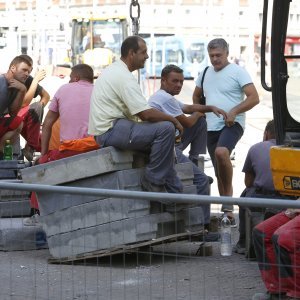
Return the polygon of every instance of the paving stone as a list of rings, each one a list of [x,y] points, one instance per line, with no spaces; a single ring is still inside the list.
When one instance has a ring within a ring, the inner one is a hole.
[[[41,226],[23,226],[23,218],[0,218],[0,250],[6,251],[25,250],[31,250],[38,249],[47,248],[46,235]]]
[[[119,220],[149,215],[150,209],[150,202],[145,200],[120,199],[108,198],[107,199],[99,200],[71,207],[58,211],[52,213],[43,217],[43,224],[48,236],[60,233],[63,233],[80,229],[99,225]]]
[[[0,201],[0,217],[25,217],[29,216],[30,212],[30,202],[29,198],[22,200]]]
[[[113,147],[107,147],[81,154],[55,161],[23,169],[21,171],[23,182],[28,183],[50,184],[51,185],[63,184],[67,182],[71,182],[82,178],[86,178],[101,174],[124,169],[130,169],[132,166],[133,157],[131,152],[127,151],[120,151]]]
[[[78,255],[87,252],[111,248],[122,245],[156,238],[157,225],[160,221],[164,220],[168,221],[168,217],[171,214],[163,213],[165,214],[150,215],[137,218],[133,218],[112,222],[105,224],[73,231],[67,233],[59,234],[47,237],[50,253],[55,258],[60,258]]]

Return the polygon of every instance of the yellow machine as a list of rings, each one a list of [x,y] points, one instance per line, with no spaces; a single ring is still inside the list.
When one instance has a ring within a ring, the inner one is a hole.
[[[72,64],[85,63],[90,65],[93,67],[96,77],[100,74],[102,69],[104,68],[120,57],[120,50],[122,42],[128,35],[128,25],[126,17],[122,16],[89,16],[87,17],[81,16],[79,17],[73,18],[72,23],[71,57]]]
[[[300,107],[299,103],[300,99],[300,44],[294,44],[291,46],[288,42],[288,33],[293,31],[293,23],[290,17],[290,6],[291,0],[273,0],[272,20],[271,25],[271,47],[270,51],[271,57],[271,86],[267,86],[265,78],[265,71],[266,63],[265,59],[266,47],[266,37],[269,0],[264,0],[263,25],[261,44],[261,82],[263,87],[267,90],[272,92],[272,97],[273,113],[275,125],[277,146],[271,148],[271,166],[275,188],[282,194],[287,195],[300,196]],[[293,0],[299,4],[299,0]]]

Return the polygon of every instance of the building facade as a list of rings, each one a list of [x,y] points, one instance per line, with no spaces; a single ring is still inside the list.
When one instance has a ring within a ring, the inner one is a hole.
[[[144,36],[152,36],[176,34],[183,36],[197,36],[209,39],[216,37],[223,37],[229,42],[231,55],[235,57],[245,56],[248,60],[259,52],[263,5],[263,1],[259,0],[138,0],[141,9],[140,18],[140,28],[139,33]],[[96,14],[115,14],[127,16],[130,24],[130,0],[30,0],[26,1],[0,0],[0,51],[6,49],[11,55],[13,48],[17,54],[21,52],[40,57],[40,64],[53,63],[62,63],[71,38],[70,23],[73,16],[80,16]],[[300,8],[299,1],[292,1],[291,6],[290,25],[289,32],[290,42],[286,50],[292,52],[300,48]],[[137,13],[137,6],[132,6],[132,12]]]

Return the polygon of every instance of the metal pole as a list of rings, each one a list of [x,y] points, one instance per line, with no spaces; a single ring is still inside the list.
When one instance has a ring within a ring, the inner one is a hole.
[[[296,208],[300,208],[300,201],[282,199],[248,198],[222,197],[210,196],[206,195],[184,194],[164,193],[144,192],[138,191],[118,190],[74,187],[62,186],[55,186],[36,184],[30,184],[22,183],[22,181],[17,182],[1,181],[0,184],[0,189],[14,190],[44,192],[60,193],[76,195],[99,196],[131,199],[140,200],[158,201],[164,203],[205,204],[228,204],[248,206],[261,207]]]

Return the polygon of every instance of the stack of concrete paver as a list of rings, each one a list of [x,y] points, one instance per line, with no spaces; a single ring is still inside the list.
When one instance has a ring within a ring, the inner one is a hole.
[[[202,209],[198,207],[187,207],[179,211],[174,210],[173,205],[166,205],[159,202],[152,202],[142,199],[135,200],[131,199],[119,199],[111,197],[102,197],[64,194],[52,192],[37,192],[39,203],[42,223],[47,236],[48,245],[51,255],[55,258],[73,257],[94,251],[105,249],[111,249],[125,245],[158,238],[167,235],[202,229]],[[111,189],[116,190],[141,190],[140,179],[144,171],[141,156],[129,151],[119,151],[112,147],[105,148],[49,163],[28,168],[22,170],[22,178],[24,183],[30,183]],[[176,165],[177,172],[183,183],[185,193],[196,193],[196,188],[193,184],[193,176],[192,167],[190,163]]]
[[[24,217],[28,217],[30,213],[29,192],[2,189],[0,192],[0,250],[8,251],[15,250],[28,250],[42,248],[46,246],[46,239],[45,234],[41,227],[24,227],[22,222]],[[0,180],[13,181],[20,177],[20,170],[24,169],[27,165],[22,161],[13,160],[11,161],[0,161]]]

